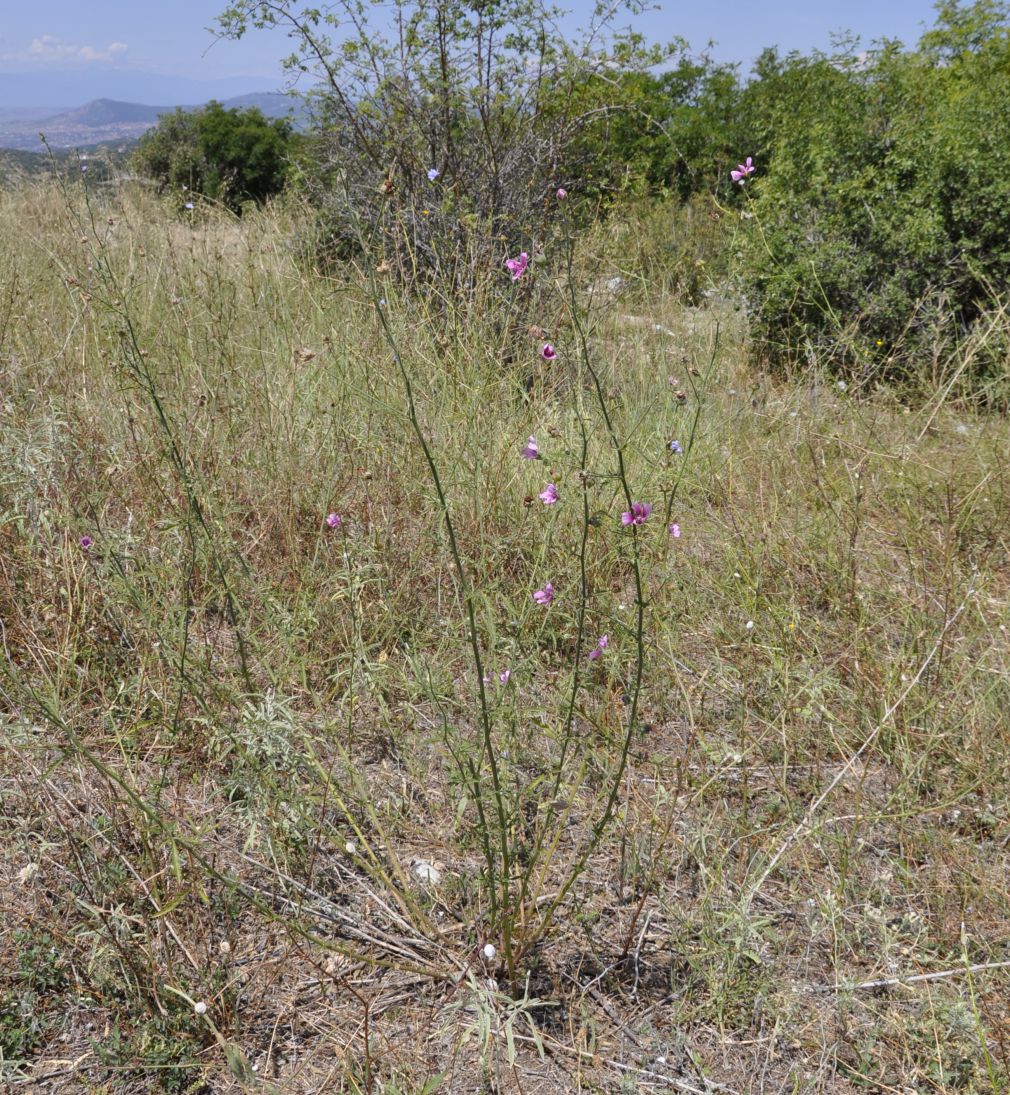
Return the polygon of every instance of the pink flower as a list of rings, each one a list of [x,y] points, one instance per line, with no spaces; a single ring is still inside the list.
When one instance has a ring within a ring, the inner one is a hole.
[[[557,200],[562,201],[567,197],[567,191],[563,188],[558,188],[556,192],[556,196]]]
[[[517,259],[508,259],[505,263],[506,267],[512,276],[512,281],[517,281],[522,276],[526,269],[528,264],[528,253],[522,252]]]
[[[93,546],[94,540],[88,535],[83,535],[79,541],[80,546],[84,551],[88,551]]]
[[[499,679],[502,685],[506,685],[510,679],[511,673],[511,669],[507,668],[499,674]]]
[[[547,606],[551,604],[554,598],[554,588],[551,582],[547,582],[543,588],[534,592],[533,597],[534,601],[539,605],[543,606]]]
[[[681,537],[681,530],[679,524],[675,523],[671,523],[669,527],[669,533],[671,537],[676,539]]]
[[[342,520],[340,516],[336,513],[329,513],[325,519],[325,523],[329,528],[334,529],[340,527]]]
[[[551,361],[557,357],[557,353],[554,347],[549,342],[543,346],[542,352],[542,356],[545,361]]]
[[[552,482],[547,484],[544,490],[538,496],[545,506],[555,504],[558,500],[558,491],[555,484]]]
[[[530,435],[527,445],[522,449],[521,454],[524,459],[531,460],[535,460],[539,458],[539,451],[536,439],[534,435]]]
[[[748,156],[744,163],[738,164],[737,169],[731,171],[731,177],[733,181],[742,184],[746,179],[746,177],[753,173],[755,169],[752,161],[752,157]]]
[[[600,657],[609,644],[609,636],[605,634],[598,638],[597,646],[588,654],[589,660],[595,661]]]
[[[621,521],[623,526],[638,525],[642,525],[649,517],[652,511],[652,507],[650,503],[633,502],[630,511],[626,511],[622,513]]]

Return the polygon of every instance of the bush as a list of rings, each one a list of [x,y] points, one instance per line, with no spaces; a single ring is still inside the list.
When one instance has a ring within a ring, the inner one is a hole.
[[[738,110],[741,93],[735,66],[718,64],[705,55],[694,57],[683,41],[671,47],[677,62],[664,71],[631,70],[617,74],[593,73],[578,87],[566,109],[583,117],[583,124],[564,150],[563,172],[567,177],[580,179],[580,192],[606,200],[625,196],[674,195],[684,201],[695,194],[728,189],[730,160],[742,138]]]
[[[141,138],[133,162],[138,171],[156,180],[162,188],[185,189],[225,204],[237,212],[245,201],[263,202],[283,189],[287,173],[292,137],[290,124],[282,120],[269,120],[257,109],[226,109],[216,101],[198,111],[187,112],[180,109],[159,119],[159,125]]]
[[[507,0],[473,7],[451,0],[427,4],[406,0],[394,6],[389,38],[368,24],[368,5],[338,2],[310,11],[283,0],[267,5],[241,0],[220,17],[224,34],[238,37],[250,26],[285,26],[297,45],[292,67],[321,81],[315,102],[320,123],[303,183],[320,214],[323,257],[345,262],[367,237],[376,257],[402,283],[433,290],[442,301],[464,302],[480,300],[482,280],[501,274],[505,258],[525,251],[532,256],[548,242],[558,187],[571,191],[570,209],[587,192],[593,198],[611,167],[595,146],[595,156],[570,154],[601,117],[641,94],[634,79],[670,53],[666,48],[646,48],[636,36],[607,34],[605,25],[593,25],[583,45],[571,46],[558,38],[552,20],[557,13],[525,0]],[[329,27],[356,26],[359,35],[336,46],[326,37]]]
[[[1010,138],[1010,49],[1005,6],[984,2],[965,12],[950,4],[916,51],[903,53],[895,43],[871,53],[789,58],[784,64],[766,56],[763,84],[751,90],[751,106],[769,158],[766,175],[747,181],[754,228],[747,248],[744,281],[753,308],[758,353],[778,367],[815,356],[833,368],[870,380],[904,383],[935,382],[996,301],[993,288],[1006,285],[1010,271],[1010,175],[999,167]],[[1001,354],[974,356],[975,387],[987,387],[1005,366]]]

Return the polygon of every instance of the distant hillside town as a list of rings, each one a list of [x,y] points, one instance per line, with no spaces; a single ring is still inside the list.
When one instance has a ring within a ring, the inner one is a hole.
[[[34,111],[26,108],[5,111],[0,107],[0,149],[37,152],[43,149],[41,134],[51,149],[92,148],[100,145],[115,146],[134,141],[157,123],[159,116],[173,112],[177,106],[155,106],[109,99],[97,99],[77,108],[54,112],[51,108]],[[225,107],[242,109],[257,108],[268,118],[290,117],[299,129],[307,121],[307,109],[303,99],[280,93],[251,93],[230,98],[222,102]],[[200,104],[181,106],[189,111],[199,109]]]

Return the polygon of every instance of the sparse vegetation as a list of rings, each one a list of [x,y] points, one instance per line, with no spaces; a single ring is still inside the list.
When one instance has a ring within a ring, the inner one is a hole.
[[[349,185],[342,206],[353,249],[338,266],[305,261],[319,211],[293,194],[236,215],[212,202],[181,218],[177,200],[135,183],[98,187],[81,171],[0,191],[0,894],[0,1079],[15,1090],[181,1092],[830,1091],[1004,1092],[1010,1088],[1006,873],[1010,827],[1008,482],[1003,418],[941,375],[916,387],[848,384],[830,353],[787,375],[754,366],[751,317],[733,279],[767,187],[761,156],[713,194],[683,201],[634,189],[599,218],[572,184],[543,196],[538,232],[465,253],[467,288],[437,264],[412,281],[408,234],[391,262],[387,232],[424,208],[391,196],[382,172],[360,208]],[[995,327],[957,352],[996,353]]]

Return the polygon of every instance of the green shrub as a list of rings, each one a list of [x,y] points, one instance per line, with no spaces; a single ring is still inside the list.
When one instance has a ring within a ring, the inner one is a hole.
[[[751,225],[743,281],[752,306],[758,354],[779,367],[814,357],[831,368],[868,380],[917,384],[942,378],[958,347],[984,324],[1010,274],[1010,175],[999,166],[1010,141],[1010,57],[1006,7],[984,2],[969,10],[941,10],[940,23],[912,53],[890,44],[870,54],[788,59],[780,64],[765,56],[764,86],[752,90],[756,135],[768,159],[765,172],[747,182]],[[972,385],[989,390],[996,373],[1004,369],[1003,354],[974,354]]]
[[[257,109],[226,109],[217,102],[212,102],[199,111],[187,112],[180,109],[160,118],[158,126],[142,137],[133,158],[134,168],[158,182],[161,187],[189,191],[223,203],[238,212],[245,201],[263,202],[283,189],[288,169],[292,132],[289,122],[281,120],[269,120]]]

